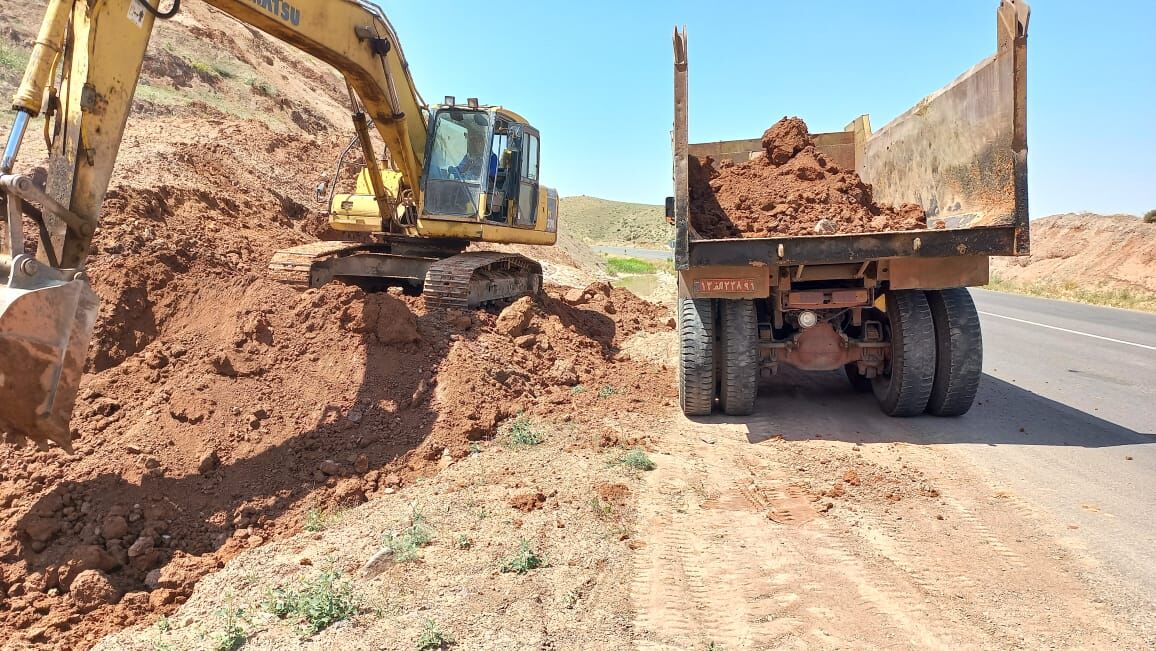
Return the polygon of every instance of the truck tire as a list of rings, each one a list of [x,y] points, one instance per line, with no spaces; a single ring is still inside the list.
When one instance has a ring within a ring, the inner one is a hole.
[[[871,393],[873,384],[872,380],[859,372],[857,363],[844,364],[844,370],[853,390],[857,393]]]
[[[715,301],[710,299],[679,298],[679,329],[680,345],[679,386],[680,402],[684,414],[688,416],[703,416],[711,414],[715,393],[715,322],[714,315]]]
[[[926,291],[927,298],[934,323],[937,361],[934,381],[926,411],[932,415],[953,417],[963,415],[971,408],[977,392],[982,371],[982,337],[978,314],[969,292],[966,288]]]
[[[919,290],[899,290],[886,293],[886,308],[891,338],[891,362],[888,371],[873,378],[872,387],[880,407],[886,414],[896,417],[908,417],[922,414],[927,407],[936,372],[936,348],[934,323],[925,293]]]
[[[720,319],[721,333],[720,350],[722,357],[719,378],[719,404],[727,415],[740,416],[751,414],[754,410],[758,387],[758,352],[757,348],[758,326],[755,304],[753,300],[721,300],[720,305]]]

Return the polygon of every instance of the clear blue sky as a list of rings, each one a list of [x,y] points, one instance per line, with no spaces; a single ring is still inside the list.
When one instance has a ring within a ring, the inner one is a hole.
[[[996,0],[954,0],[945,2],[855,1],[766,2],[692,1],[483,2],[379,0],[397,29],[419,89],[431,103],[448,94],[504,105],[526,116],[542,132],[543,179],[565,195],[586,194],[624,201],[659,203],[671,193],[669,135],[672,117],[672,57],[670,39],[674,24],[687,24],[690,52],[690,130],[692,142],[755,137],[782,115],[800,115],[814,131],[839,130],[858,114],[869,113],[878,128],[994,51]],[[1156,1],[1136,0],[1101,3],[1086,0],[1035,0],[1029,32],[1029,148],[1031,216],[1073,211],[1142,213],[1156,207]]]

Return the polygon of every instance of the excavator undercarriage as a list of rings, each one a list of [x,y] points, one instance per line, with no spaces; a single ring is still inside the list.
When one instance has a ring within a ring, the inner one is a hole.
[[[463,252],[468,242],[456,240],[430,240],[414,238],[387,238],[384,243],[318,242],[278,251],[269,264],[271,276],[283,282],[304,288],[315,288],[335,280],[350,282],[371,289],[392,285],[423,294],[431,307],[464,309],[539,291],[542,286],[542,269],[539,263],[517,254],[487,251]]]

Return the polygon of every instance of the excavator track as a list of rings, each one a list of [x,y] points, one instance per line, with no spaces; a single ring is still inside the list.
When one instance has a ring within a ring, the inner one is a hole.
[[[275,252],[269,264],[270,275],[274,280],[303,289],[325,284],[316,282],[313,276],[315,265],[326,260],[350,254],[364,248],[366,245],[354,242],[328,241],[319,241]]]
[[[432,264],[427,274],[423,291],[428,306],[443,309],[451,308],[464,309],[475,307],[491,301],[514,297],[526,293],[537,293],[542,288],[542,269],[539,263],[521,255],[492,251],[463,252]]]

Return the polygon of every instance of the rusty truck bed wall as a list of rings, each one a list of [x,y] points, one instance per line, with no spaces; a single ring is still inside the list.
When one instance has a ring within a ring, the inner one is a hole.
[[[751,265],[832,264],[902,257],[1025,255],[1029,252],[1027,192],[1026,101],[1026,43],[1028,8],[1021,0],[1002,0],[997,12],[997,52],[874,133],[867,116],[858,117],[841,132],[814,134],[818,148],[844,169],[855,169],[874,189],[875,198],[883,204],[917,203],[927,211],[929,225],[941,219],[947,228],[917,231],[797,237],[701,240],[690,225],[687,159],[689,155],[742,162],[761,149],[760,138],[691,144],[688,137],[687,52],[685,29],[675,32],[675,116],[673,133],[676,237],[675,262],[680,271],[697,265]]]

